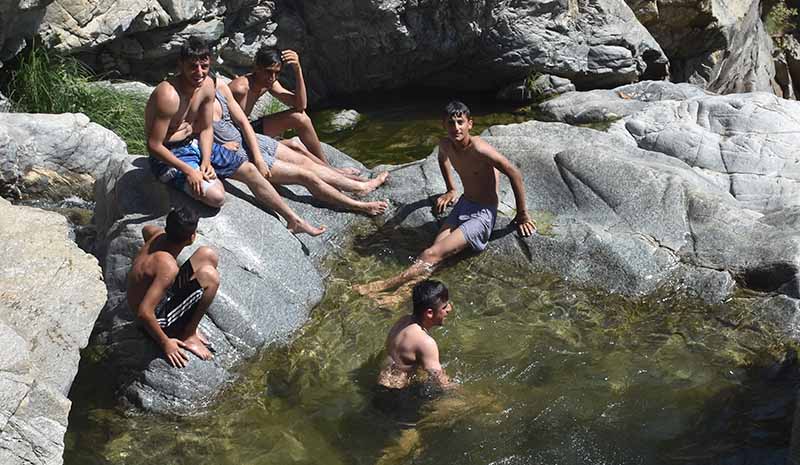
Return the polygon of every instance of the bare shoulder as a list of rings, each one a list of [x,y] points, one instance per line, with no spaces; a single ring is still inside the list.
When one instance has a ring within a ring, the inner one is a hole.
[[[213,100],[215,96],[215,85],[212,79],[207,77],[203,83],[201,90],[202,94],[204,100],[208,101],[209,100]]]
[[[163,81],[158,84],[149,97],[148,104],[155,104],[160,113],[174,113],[178,108],[180,104],[180,97],[177,91],[173,85],[167,81]]]
[[[149,224],[142,227],[142,235],[145,241],[148,241],[157,235],[163,232],[164,230],[163,228],[153,225]]]
[[[250,87],[249,82],[247,75],[243,75],[231,80],[228,84],[230,91],[235,94],[244,94],[248,92]]]
[[[473,136],[473,147],[477,154],[478,154],[482,157],[484,157],[490,161],[497,162],[503,162],[507,161],[506,157],[500,153],[497,149],[487,142],[481,138],[477,136]]]
[[[169,253],[162,251],[158,251],[153,254],[151,258],[152,262],[151,273],[156,276],[173,279],[178,275],[179,268],[175,259]]]
[[[446,137],[442,137],[439,141],[438,146],[439,154],[447,156],[452,153],[452,144],[450,140]]]

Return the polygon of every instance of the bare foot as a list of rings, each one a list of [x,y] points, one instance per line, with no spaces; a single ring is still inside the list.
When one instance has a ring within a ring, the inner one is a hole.
[[[360,175],[360,170],[354,167],[343,167],[341,168],[334,168],[335,170],[336,171],[343,175],[358,176]]]
[[[383,201],[363,202],[361,207],[358,210],[370,216],[375,216],[383,214],[387,210],[388,206],[388,201],[384,200]]]
[[[209,351],[205,343],[201,339],[196,332],[192,335],[183,340],[184,343],[187,349],[203,360],[209,360],[213,358],[213,354]]]
[[[208,346],[209,344],[209,342],[205,335],[199,330],[199,327],[196,332],[196,335],[201,342],[205,345]]]
[[[313,237],[323,234],[326,230],[326,227],[324,225],[318,228],[311,225],[303,219],[298,219],[297,221],[287,224],[287,228],[294,234],[299,234],[303,233],[308,234]]]
[[[359,195],[365,195],[373,191],[385,182],[389,175],[389,172],[385,171],[380,173],[374,178],[364,183],[364,187],[356,193]]]

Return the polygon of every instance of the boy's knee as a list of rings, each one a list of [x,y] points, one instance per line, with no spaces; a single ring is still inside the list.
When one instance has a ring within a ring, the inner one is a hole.
[[[224,205],[225,199],[225,194],[224,189],[221,185],[218,187],[213,187],[207,190],[202,200],[206,204],[212,207],[216,208],[220,208]]]
[[[201,267],[207,265],[209,265],[215,268],[217,267],[219,261],[219,257],[217,252],[210,247],[206,246],[201,246],[193,253],[192,257],[199,263],[201,263]]]
[[[307,126],[311,125],[311,120],[305,111],[296,111],[292,113],[292,117],[296,123],[302,126]]]
[[[431,247],[424,250],[419,257],[420,260],[428,264],[433,265],[437,264],[441,260],[441,256]]]

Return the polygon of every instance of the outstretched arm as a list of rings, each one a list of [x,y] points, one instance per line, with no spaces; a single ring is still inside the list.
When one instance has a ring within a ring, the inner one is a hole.
[[[225,84],[220,82],[217,88],[227,100],[230,114],[232,120],[242,133],[248,154],[250,159],[264,177],[269,178],[271,173],[261,154],[256,134],[240,106],[235,99],[229,87]]]
[[[499,171],[508,177],[515,197],[516,208],[517,212],[515,219],[519,233],[525,237],[530,236],[536,229],[535,224],[528,214],[524,186],[521,173],[509,160],[488,144],[482,143],[481,151],[488,159],[491,165]]]
[[[441,213],[449,206],[453,204],[457,196],[457,193],[454,182],[452,177],[451,166],[448,155],[448,149],[446,140],[439,143],[438,158],[438,163],[447,189],[445,193],[436,199],[436,213]]]
[[[137,310],[137,316],[151,337],[157,342],[164,352],[169,363],[175,367],[184,367],[188,361],[188,357],[181,349],[186,347],[184,343],[178,339],[168,337],[158,323],[155,316],[155,309],[164,296],[168,288],[171,286],[178,271],[176,264],[161,264],[160,267],[165,267],[170,266],[169,271],[160,273],[156,276],[144,296]]]

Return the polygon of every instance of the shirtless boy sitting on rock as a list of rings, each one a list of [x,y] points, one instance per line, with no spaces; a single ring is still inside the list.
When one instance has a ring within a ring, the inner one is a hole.
[[[207,246],[199,247],[182,266],[178,267],[177,258],[183,249],[194,242],[198,219],[194,212],[185,209],[171,212],[167,216],[165,229],[147,224],[142,231],[145,243],[135,258],[128,276],[127,295],[128,305],[150,335],[161,347],[169,363],[175,367],[185,367],[189,359],[182,349],[189,350],[203,360],[210,360],[213,356],[206,346],[208,342],[198,332],[199,322],[215,297],[219,284],[219,275],[217,269],[218,257],[215,251]]]
[[[514,194],[517,214],[514,220],[521,235],[527,237],[535,232],[535,226],[527,211],[524,187],[520,171],[506,158],[480,137],[469,135],[473,125],[469,108],[461,102],[453,101],[446,106],[443,124],[447,132],[447,137],[441,139],[438,149],[438,163],[448,191],[436,200],[435,211],[440,214],[457,199],[457,193],[450,170],[451,165],[460,176],[464,192],[436,236],[434,243],[420,254],[413,265],[395,277],[353,287],[356,291],[364,295],[370,295],[389,290],[414,282],[429,274],[434,267],[447,258],[469,247],[479,252],[486,248],[496,221],[498,202],[499,171],[508,177]]]
[[[275,138],[291,128],[298,134],[299,142],[295,139],[283,140],[282,144],[315,163],[335,170],[356,180],[365,181],[357,176],[358,170],[354,168],[333,168],[328,161],[312,122],[306,112],[307,104],[307,94],[302,70],[298,54],[290,49],[281,51],[264,45],[256,54],[251,73],[238,77],[230,82],[229,86],[236,101],[248,117],[261,96],[268,92],[279,101],[289,107],[287,110],[263,116],[252,122],[252,126],[256,133]],[[294,71],[295,83],[295,91],[287,90],[277,79],[285,63]],[[297,161],[286,158],[291,152],[287,149],[277,153],[278,158],[292,163]]]
[[[286,220],[288,229],[294,233],[323,234],[324,228],[313,227],[297,215],[283,200],[257,169],[246,157],[213,142],[212,114],[215,97],[215,89],[213,81],[208,77],[211,59],[210,46],[199,37],[190,37],[182,46],[178,62],[179,74],[159,84],[149,97],[145,111],[145,129],[151,169],[158,179],[212,207],[219,208],[224,204],[225,188],[218,178],[230,177],[245,183],[260,203],[276,212]]]

